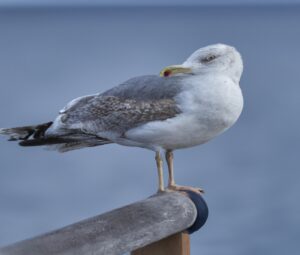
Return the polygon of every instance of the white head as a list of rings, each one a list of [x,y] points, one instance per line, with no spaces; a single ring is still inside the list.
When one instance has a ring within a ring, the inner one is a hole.
[[[234,47],[223,44],[214,44],[201,48],[196,51],[181,65],[175,65],[167,67],[162,70],[160,74],[161,76],[184,75],[200,75],[208,73],[222,73],[229,76],[236,82],[238,83],[240,79],[243,69],[243,64],[241,56],[237,50]]]

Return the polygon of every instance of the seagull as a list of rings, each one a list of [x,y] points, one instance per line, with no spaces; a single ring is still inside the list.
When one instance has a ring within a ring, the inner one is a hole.
[[[12,141],[19,141],[20,146],[49,146],[60,152],[65,152],[86,147],[98,146],[113,143],[126,146],[140,147],[154,151],[158,175],[158,192],[184,190],[188,189],[197,192],[203,191],[199,188],[179,186],[174,182],[173,151],[177,149],[181,149],[203,144],[225,131],[235,123],[242,112],[243,104],[243,98],[239,83],[243,69],[243,62],[240,54],[234,47],[223,44],[215,44],[198,49],[180,65],[171,65],[164,68],[159,75],[149,75],[134,77],[113,88],[101,93],[76,98],[67,104],[59,113],[55,120],[44,124],[11,128],[0,128],[0,134],[8,135]],[[164,186],[163,167],[163,152],[167,163],[169,176],[167,190]]]

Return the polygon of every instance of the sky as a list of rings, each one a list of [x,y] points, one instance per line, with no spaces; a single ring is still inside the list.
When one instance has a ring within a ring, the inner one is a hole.
[[[206,5],[227,5],[236,4],[240,5],[257,4],[263,5],[270,4],[299,4],[300,0],[284,0],[286,1],[278,0],[266,0],[262,1],[258,0],[242,0],[244,1],[236,0],[172,0],[174,1],[166,0],[120,0],[60,0],[0,0],[0,6],[32,6],[30,5],[39,6],[60,6],[64,5],[71,6],[78,5],[82,6],[89,5],[139,5],[143,6],[148,5]]]

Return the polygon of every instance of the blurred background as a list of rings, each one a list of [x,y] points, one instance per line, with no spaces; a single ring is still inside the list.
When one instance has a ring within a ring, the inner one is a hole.
[[[0,127],[10,127],[51,121],[67,102],[76,97],[103,91],[131,77],[146,74],[156,74],[167,65],[181,63],[195,50],[206,45],[220,42],[235,46],[242,54],[244,61],[244,71],[241,84],[245,99],[245,107],[241,117],[234,127],[216,139],[202,146],[175,152],[175,177],[179,184],[203,187],[206,192],[205,197],[210,209],[210,216],[205,226],[192,236],[192,254],[214,255],[251,254],[261,255],[298,254],[300,233],[299,156],[300,121],[299,116],[300,88],[299,79],[300,39],[300,1],[267,0],[263,4],[258,0],[238,1],[205,0],[201,1],[191,0],[161,1],[84,1],[0,0]],[[145,198],[156,192],[157,176],[153,152],[141,149],[109,145],[61,154],[39,148],[22,148],[0,137],[0,246],[28,238]]]

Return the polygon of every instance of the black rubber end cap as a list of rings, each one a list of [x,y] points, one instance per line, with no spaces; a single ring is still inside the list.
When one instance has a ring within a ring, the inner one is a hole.
[[[205,201],[202,196],[198,193],[188,190],[183,190],[183,192],[187,194],[187,195],[193,202],[194,203],[197,210],[197,216],[193,225],[189,227],[186,231],[190,234],[191,234],[197,231],[206,223],[208,216],[209,212],[208,207]]]

